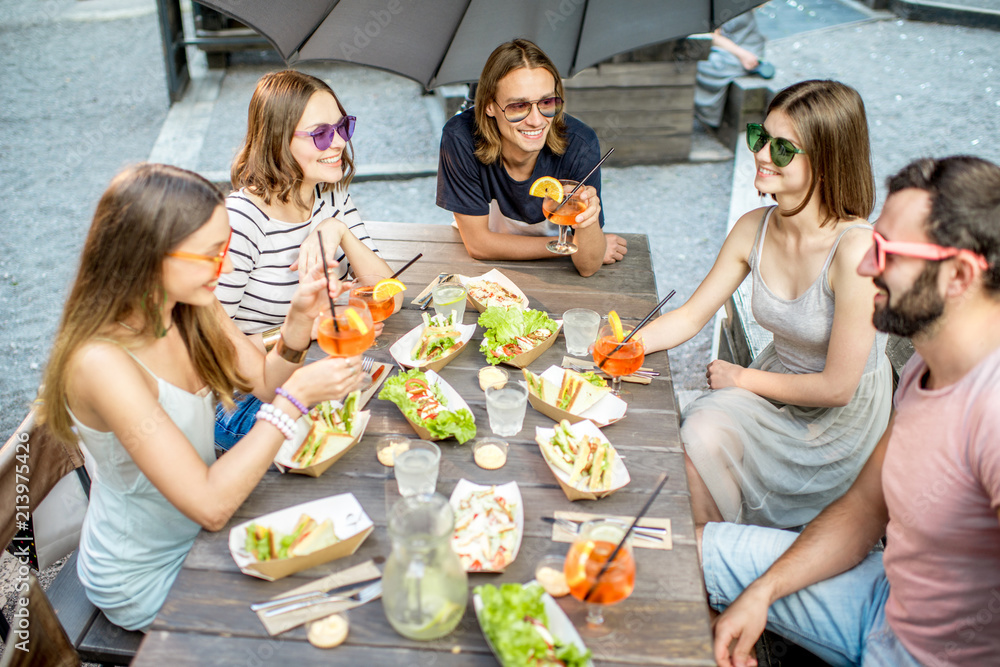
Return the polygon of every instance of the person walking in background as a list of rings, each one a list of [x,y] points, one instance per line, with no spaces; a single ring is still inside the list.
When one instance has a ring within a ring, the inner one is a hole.
[[[696,523],[724,520],[785,528],[801,526],[849,488],[888,422],[891,396],[891,365],[884,353],[886,338],[871,325],[873,286],[854,270],[871,243],[871,226],[865,219],[874,205],[874,189],[864,103],[855,89],[834,81],[811,80],[797,83],[776,94],[763,123],[748,126],[747,140],[756,162],[755,188],[772,196],[778,205],[745,213],[731,230],[712,269],[686,303],[654,321],[643,332],[647,352],[676,347],[701,330],[750,273],[752,277],[752,311],[757,322],[773,334],[773,340],[747,368],[716,359],[707,368],[709,390],[683,409],[681,430]]]
[[[749,10],[726,22],[712,33],[712,48],[708,58],[698,62],[696,74],[695,101],[695,114],[699,121],[713,128],[719,127],[724,109],[728,86],[735,78],[754,73],[770,80],[775,72],[773,65],[762,61],[766,39],[758,28],[754,10]]]
[[[53,436],[66,442],[82,442],[96,466],[80,541],[77,573],[89,599],[115,624],[130,630],[147,630],[162,605],[200,529],[220,531],[264,475],[284,440],[293,437],[298,407],[344,396],[360,383],[361,358],[327,358],[303,367],[272,351],[265,356],[229,319],[213,293],[220,276],[231,271],[229,222],[222,194],[202,176],[169,165],[139,164],[117,175],[99,201],[45,373],[38,414]],[[320,267],[303,276],[292,296],[281,334],[289,348],[306,349],[315,318],[341,285],[326,278]],[[227,455],[216,461],[213,439],[214,403],[230,403],[235,389],[275,398],[260,408],[255,426]]]
[[[557,227],[544,219],[541,198],[528,195],[531,184],[541,176],[581,181],[600,160],[600,146],[595,131],[563,111],[563,84],[557,68],[543,51],[527,40],[517,39],[497,46],[485,64],[476,89],[474,107],[451,118],[443,128],[437,184],[437,206],[452,212],[467,251],[475,259],[523,260],[549,258],[554,255],[545,247],[549,237],[558,235]],[[600,169],[582,189],[588,205],[572,229],[579,251],[570,257],[581,275],[593,275],[602,265],[622,260],[627,251],[625,239],[602,231],[604,219],[600,201]]]
[[[911,338],[915,351],[900,374],[893,418],[854,485],[799,534],[759,527],[709,523],[699,533],[705,582],[711,606],[725,610],[715,623],[714,653],[719,666],[755,664],[752,647],[766,626],[834,665],[994,665],[1000,653],[1000,443],[1000,211],[1000,166],[975,157],[917,160],[889,179],[889,196],[875,226],[874,239],[857,270],[878,288],[873,321],[879,330]],[[870,550],[883,535],[887,536],[884,552]]]
[[[380,256],[347,190],[354,173],[352,138],[356,119],[348,115],[331,88],[322,80],[292,69],[267,74],[259,80],[249,105],[246,139],[231,167],[234,191],[226,200],[233,237],[231,251],[234,271],[221,278],[215,294],[239,328],[264,350],[263,337],[281,327],[300,276],[321,264],[317,231],[322,233],[328,263],[340,280],[363,275],[391,276],[392,271]],[[253,396],[239,396],[235,410],[218,407],[216,442],[221,449],[228,449],[252,428],[261,400]],[[298,351],[280,350],[294,360]]]

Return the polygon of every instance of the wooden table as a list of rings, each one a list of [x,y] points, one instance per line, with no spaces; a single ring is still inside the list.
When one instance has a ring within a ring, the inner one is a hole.
[[[268,472],[229,525],[315,498],[352,491],[377,526],[354,555],[271,583],[240,573],[227,549],[229,527],[216,533],[201,532],[133,665],[285,665],[318,663],[352,665],[496,665],[470,607],[456,631],[441,640],[414,642],[395,633],[385,619],[380,600],[350,611],[350,639],[338,649],[323,651],[309,645],[303,626],[270,638],[248,605],[370,558],[381,564],[391,551],[386,528],[387,511],[399,497],[392,472],[375,461],[374,442],[382,433],[413,433],[394,403],[374,399],[368,404],[372,417],[363,440],[319,479]],[[672,519],[673,550],[634,549],[638,570],[635,590],[627,600],[606,610],[608,636],[587,642],[597,664],[712,665],[709,620],[697,558],[674,395],[666,352],[649,355],[645,363],[662,373],[648,386],[632,385],[627,416],[603,431],[626,460],[633,481],[604,500],[568,502],[547,467],[533,438],[536,425],[551,426],[553,421],[528,407],[521,433],[512,439],[508,463],[498,471],[484,471],[473,464],[470,447],[443,440],[438,492],[449,495],[461,477],[479,483],[519,482],[525,509],[524,536],[518,558],[503,575],[470,574],[469,584],[530,581],[537,561],[546,553],[565,553],[569,544],[551,542],[551,526],[540,520],[558,509],[632,515],[644,504],[661,470],[671,476],[648,515]],[[628,234],[629,252],[624,262],[602,268],[593,278],[581,278],[566,258],[527,262],[478,262],[470,259],[453,227],[394,223],[369,223],[369,229],[390,265],[397,267],[420,251],[425,255],[401,277],[412,287],[404,308],[386,321],[386,332],[394,338],[419,324],[420,312],[409,305],[410,299],[442,271],[474,276],[498,267],[531,298],[531,307],[558,315],[572,307],[589,307],[602,313],[614,307],[626,321],[641,319],[658,301],[646,236]],[[481,328],[467,349],[442,371],[442,375],[467,400],[476,419],[479,436],[490,435],[484,397],[475,374],[485,363],[479,348]],[[562,338],[531,366],[537,372],[561,361],[566,348]],[[584,609],[574,598],[565,596],[559,602],[577,626],[583,625]],[[387,349],[370,353],[380,361],[390,361]],[[477,314],[470,306],[464,321],[473,323]]]

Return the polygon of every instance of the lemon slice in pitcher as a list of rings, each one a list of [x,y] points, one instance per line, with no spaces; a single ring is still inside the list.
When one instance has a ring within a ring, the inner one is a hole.
[[[530,195],[538,197],[548,197],[556,202],[561,202],[564,197],[564,190],[559,180],[549,176],[543,176],[532,183],[529,192]]]
[[[401,281],[392,278],[388,278],[377,282],[373,289],[372,295],[374,302],[381,302],[393,297],[398,293],[406,290],[406,286]]]
[[[608,313],[608,320],[616,340],[616,342],[622,342],[624,338],[624,333],[621,321],[616,311],[613,310]]]

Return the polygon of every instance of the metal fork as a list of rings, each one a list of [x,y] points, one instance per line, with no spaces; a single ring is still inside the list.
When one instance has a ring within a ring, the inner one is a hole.
[[[275,616],[329,602],[355,602],[363,604],[382,595],[382,583],[381,579],[349,595],[335,595],[325,594],[302,601],[264,611],[263,615],[269,617]]]
[[[610,376],[607,372],[594,367],[589,367],[589,368],[569,363],[568,368],[577,372],[581,372],[592,371],[600,375]],[[659,373],[655,371],[635,371],[632,375],[643,377],[655,377],[659,375]]]
[[[362,357],[362,371],[366,374],[370,372],[374,365],[375,361],[373,358],[367,357]]]

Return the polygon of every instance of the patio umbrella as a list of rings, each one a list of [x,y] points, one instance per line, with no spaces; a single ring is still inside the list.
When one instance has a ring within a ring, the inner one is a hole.
[[[496,46],[517,36],[535,42],[549,55],[565,78],[617,54],[696,33],[709,32],[731,18],[760,4],[763,0],[427,0],[299,0],[293,3],[270,0],[198,0],[202,4],[242,22],[266,38],[288,64],[316,61],[335,60],[375,67],[413,79],[428,89],[449,84],[477,81],[483,64]]]

